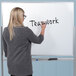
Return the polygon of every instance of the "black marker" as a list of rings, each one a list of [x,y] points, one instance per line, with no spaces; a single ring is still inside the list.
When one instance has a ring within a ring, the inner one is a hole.
[[[50,58],[47,60],[58,60],[58,58]]]

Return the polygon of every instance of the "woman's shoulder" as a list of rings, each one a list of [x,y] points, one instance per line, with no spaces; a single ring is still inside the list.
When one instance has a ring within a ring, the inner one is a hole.
[[[29,31],[31,31],[31,29],[29,27],[25,26],[23,27]]]
[[[25,28],[28,34],[29,34],[33,33],[32,29],[26,26]]]
[[[23,28],[28,30],[32,30],[27,26],[23,26],[21,27],[12,27],[15,28]],[[8,29],[8,26],[3,28],[4,30]]]
[[[5,27],[2,29],[3,33],[2,31],[3,36],[5,36],[8,30],[7,31],[8,27]]]
[[[4,27],[3,31],[4,30],[5,32],[8,28],[9,27]]]

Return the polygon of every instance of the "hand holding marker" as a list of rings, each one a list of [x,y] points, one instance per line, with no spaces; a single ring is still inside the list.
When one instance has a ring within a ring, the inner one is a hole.
[[[46,26],[46,23],[42,21],[41,24],[41,33],[39,34],[44,35],[45,30]]]

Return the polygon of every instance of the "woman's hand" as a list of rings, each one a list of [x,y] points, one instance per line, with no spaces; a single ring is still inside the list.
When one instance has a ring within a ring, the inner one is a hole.
[[[41,22],[41,27],[44,31],[46,27],[46,23],[45,22]]]
[[[45,30],[46,26],[46,23],[42,22],[41,23],[41,33],[39,34],[44,35]]]

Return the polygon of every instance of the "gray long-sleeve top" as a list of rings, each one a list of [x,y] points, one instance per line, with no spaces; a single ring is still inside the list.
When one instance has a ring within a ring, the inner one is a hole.
[[[12,41],[10,41],[9,36],[9,34],[8,27],[5,27],[2,35],[3,43],[4,50],[5,54],[5,57],[7,57],[7,62],[8,70],[9,74],[16,75],[29,75],[33,73],[32,65],[32,61],[31,57],[32,59],[31,54],[31,42],[39,44],[44,40],[44,36],[40,34],[39,36],[36,36],[31,29],[27,27],[22,26],[20,27],[14,27],[13,30],[14,28],[15,35]]]

